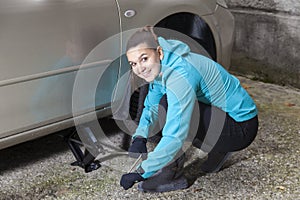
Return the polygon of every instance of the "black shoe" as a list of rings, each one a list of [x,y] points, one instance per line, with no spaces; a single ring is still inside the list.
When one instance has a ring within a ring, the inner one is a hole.
[[[187,178],[182,175],[182,176],[176,179],[170,180],[165,180],[161,183],[159,183],[153,180],[151,182],[149,179],[138,184],[138,190],[142,192],[147,192],[151,193],[158,192],[166,192],[173,191],[177,190],[184,189],[188,188],[189,186]]]
[[[183,173],[184,159],[184,153],[183,155],[179,157],[176,161],[168,165],[155,174],[151,177],[144,181],[139,183],[138,186],[138,190],[144,192],[166,192],[171,191],[188,188],[189,186],[188,181],[184,175]]]
[[[215,173],[219,171],[225,162],[229,157],[232,153],[231,152],[223,153],[215,152],[213,153],[209,153],[208,155],[208,159],[202,164],[201,169],[203,172],[208,173]]]

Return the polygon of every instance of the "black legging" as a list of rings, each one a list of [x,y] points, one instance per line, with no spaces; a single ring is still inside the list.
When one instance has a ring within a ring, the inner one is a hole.
[[[193,146],[200,148],[203,146],[203,142],[207,136],[208,131],[210,123],[215,123],[217,122],[212,122],[213,118],[211,118],[212,109],[215,109],[216,118],[220,117],[217,115],[222,115],[220,123],[221,123],[221,129],[217,130],[218,133],[213,132],[214,130],[209,134],[215,134],[217,139],[213,142],[215,145],[209,149],[212,151],[219,152],[230,152],[237,151],[243,149],[247,147],[252,143],[255,138],[257,134],[258,128],[258,117],[256,116],[253,118],[243,122],[237,122],[226,113],[219,109],[215,107],[198,102],[200,113],[200,118],[198,130],[195,138],[193,142]]]
[[[195,136],[191,139],[193,146],[194,146],[208,152],[231,152],[241,150],[247,147],[252,143],[255,138],[257,134],[258,128],[258,117],[256,116],[253,118],[243,122],[237,122],[225,112],[213,106],[209,105],[203,103],[198,101],[200,117],[198,119],[200,118],[197,131]],[[167,99],[165,94],[159,103],[167,110]],[[205,144],[207,140],[209,144]],[[214,128],[218,126],[220,128]],[[209,133],[210,135],[206,134]],[[213,116],[213,118],[210,117]]]

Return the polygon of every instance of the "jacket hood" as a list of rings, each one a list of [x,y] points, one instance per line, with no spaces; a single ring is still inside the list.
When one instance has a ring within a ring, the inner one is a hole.
[[[190,53],[190,49],[188,45],[180,41],[176,40],[167,40],[161,37],[158,37],[158,41],[163,50],[164,56],[161,64],[163,65],[161,66],[170,66],[173,64],[179,59],[189,53]]]

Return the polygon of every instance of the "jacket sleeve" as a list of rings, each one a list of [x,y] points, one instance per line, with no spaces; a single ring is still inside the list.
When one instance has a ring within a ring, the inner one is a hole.
[[[158,110],[160,99],[162,98],[163,94],[161,91],[161,85],[154,83],[150,83],[149,86],[149,91],[144,103],[144,108],[137,128],[133,137],[134,138],[138,136],[141,136],[148,139],[149,133],[151,133],[157,120],[158,116]]]
[[[147,160],[143,161],[140,166],[144,172],[143,177],[147,178],[151,176],[169,163],[174,159],[177,153],[182,147],[187,136],[188,136],[191,117],[196,97],[192,84],[190,84],[184,71],[173,71],[166,75],[165,84],[167,96],[168,106],[167,116],[166,123],[163,129],[163,136],[153,152],[149,152]]]

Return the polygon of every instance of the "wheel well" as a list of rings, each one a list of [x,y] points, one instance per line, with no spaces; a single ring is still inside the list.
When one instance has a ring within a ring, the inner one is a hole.
[[[216,60],[216,47],[214,38],[211,30],[207,23],[201,18],[197,15],[190,13],[182,12],[184,13],[179,13],[173,14],[163,19],[154,26],[157,27],[169,29],[177,31],[186,35],[199,43],[209,54],[213,60]]]

